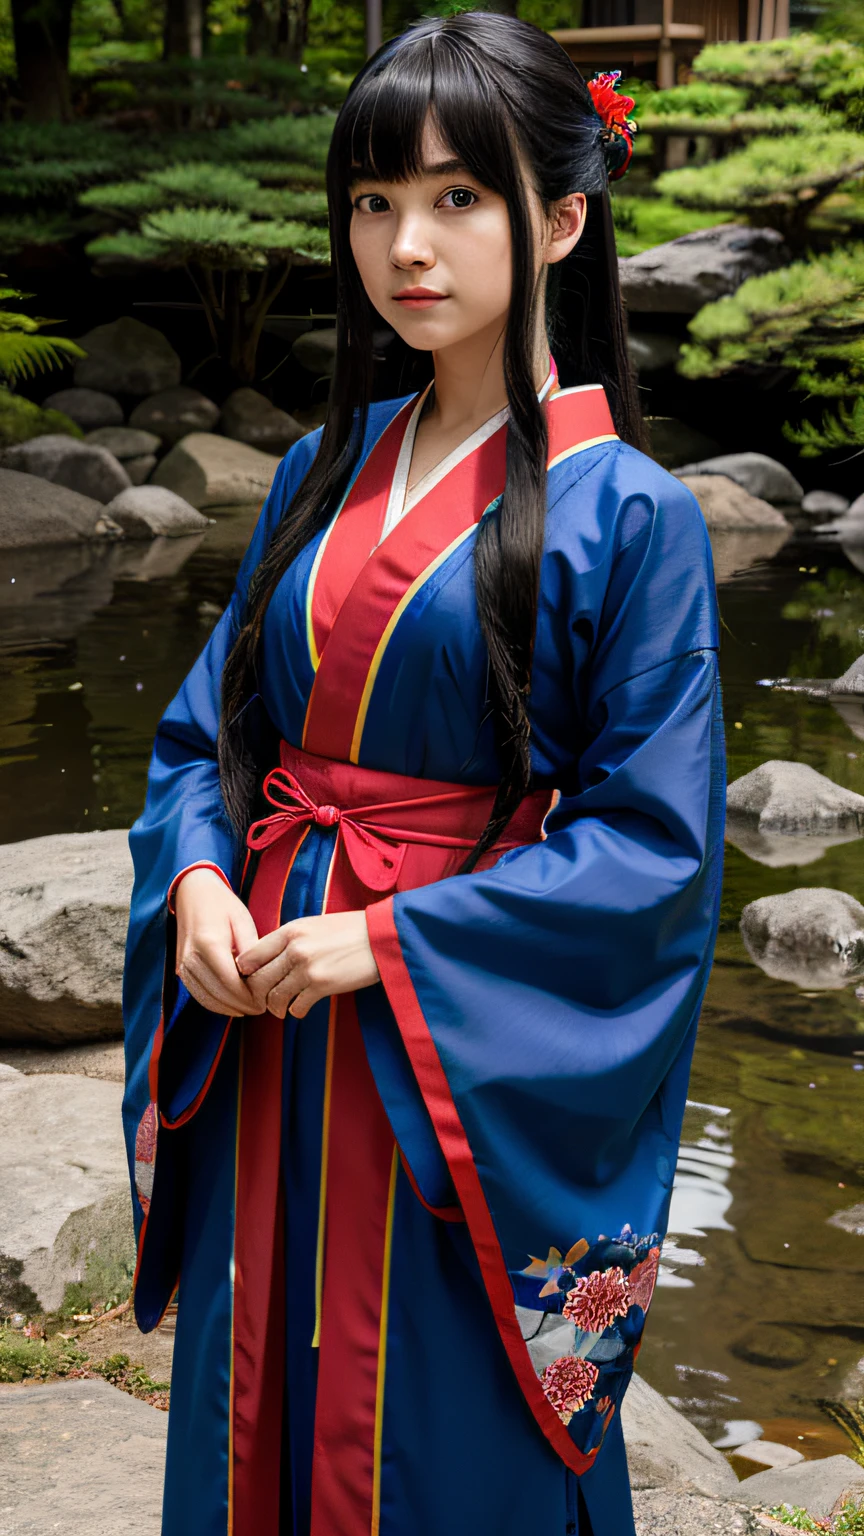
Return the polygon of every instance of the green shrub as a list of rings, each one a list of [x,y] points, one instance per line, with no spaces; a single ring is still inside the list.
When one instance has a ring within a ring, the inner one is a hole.
[[[81,429],[68,417],[59,411],[43,409],[31,401],[0,386],[0,448],[5,448],[41,435],[49,434],[62,434],[78,438],[84,437]]]
[[[733,85],[754,93],[772,86],[792,87],[802,99],[807,96],[815,97],[831,79],[850,72],[861,62],[860,49],[842,39],[825,38],[810,34],[800,34],[767,42],[727,42],[707,45],[694,61],[693,71],[700,80]]]
[[[834,447],[864,444],[864,410],[861,393],[864,383],[864,245],[838,248],[822,256],[749,279],[734,293],[702,308],[689,324],[693,342],[683,347],[677,369],[688,378],[716,378],[735,371],[787,370],[797,391],[817,402],[828,398],[837,402],[834,412],[817,423],[811,419],[786,426],[786,434],[806,456],[814,456]]]
[[[624,257],[635,255],[644,250],[695,231],[732,220],[736,217],[732,211],[716,210],[708,213],[686,209],[666,199],[617,196],[613,202],[617,255]]]
[[[864,174],[864,137],[847,131],[830,131],[792,135],[782,138],[757,137],[739,152],[702,167],[688,167],[663,173],[657,180],[657,191],[684,206],[703,209],[730,208],[777,228],[794,244],[800,246],[806,240],[808,222],[816,208],[838,186]]]
[[[51,1378],[68,1376],[70,1371],[82,1368],[86,1363],[87,1357],[75,1341],[56,1336],[50,1339],[31,1339],[16,1331],[0,1328],[0,1382],[9,1383],[27,1380],[47,1380]]]

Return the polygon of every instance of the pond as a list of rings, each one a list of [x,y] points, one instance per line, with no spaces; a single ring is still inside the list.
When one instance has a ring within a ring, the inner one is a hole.
[[[753,1421],[776,1438],[820,1425],[819,1398],[864,1396],[864,1237],[828,1221],[864,1200],[864,1008],[853,988],[816,992],[767,977],[749,958],[737,929],[743,904],[757,896],[804,886],[830,886],[864,900],[860,841],[823,850],[814,842],[801,865],[764,864],[728,844],[721,931],[696,1053],[672,1214],[672,1235],[640,1362],[642,1372],[715,1440],[740,1421]],[[155,723],[223,609],[256,512],[247,508],[221,514],[203,540],[7,554],[0,579],[0,792],[0,843],[58,832],[129,826],[139,809]],[[775,554],[753,540],[717,546],[723,628],[722,660],[731,778],[775,757],[808,763],[848,788],[864,793],[864,742],[830,704],[758,685],[767,676],[835,677],[863,650],[864,579],[840,553],[792,542]],[[842,1438],[822,1417],[817,1453],[844,1449]]]

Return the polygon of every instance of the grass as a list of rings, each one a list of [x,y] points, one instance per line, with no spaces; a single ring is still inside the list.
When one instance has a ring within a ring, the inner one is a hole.
[[[132,1364],[128,1355],[117,1353],[100,1362],[94,1362],[80,1344],[77,1338],[60,1333],[44,1338],[28,1337],[20,1331],[0,1328],[0,1383],[41,1382],[58,1379],[83,1379],[101,1377],[122,1390],[159,1408],[167,1409],[170,1389],[169,1384],[154,1381],[143,1368]]]
[[[619,256],[624,257],[635,255],[654,246],[692,232],[735,220],[735,214],[728,210],[714,210],[709,213],[681,207],[667,199],[620,196],[614,201],[613,207],[616,233],[616,244]]]
[[[771,1517],[792,1530],[814,1533],[831,1533],[831,1536],[864,1536],[864,1508],[857,1506],[855,1502],[851,1501],[844,1505],[840,1513],[831,1520],[814,1519],[802,1507],[793,1507],[785,1504],[771,1508],[768,1513]]]

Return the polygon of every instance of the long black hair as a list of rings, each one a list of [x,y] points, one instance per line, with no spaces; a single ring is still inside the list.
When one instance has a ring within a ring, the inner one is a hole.
[[[256,665],[265,610],[280,580],[300,551],[328,520],[360,452],[373,387],[373,308],[366,295],[350,247],[350,182],[360,174],[398,182],[422,173],[422,134],[430,112],[441,139],[477,179],[507,200],[512,238],[512,291],[505,338],[504,369],[509,408],[505,489],[499,505],[478,526],[474,556],[476,602],[489,657],[489,693],[501,775],[490,820],[464,867],[470,869],[501,834],[531,782],[528,703],[546,509],[547,428],[533,373],[539,292],[525,176],[530,176],[544,208],[573,192],[586,193],[588,208],[584,234],[571,255],[550,269],[546,319],[562,385],[602,383],[621,438],[640,446],[641,418],[627,352],[607,178],[624,146],[606,134],[581,75],[556,41],[531,25],[497,13],[467,12],[443,18],[426,18],[380,49],[355,80],[335,123],[327,170],[332,256],[337,292],[337,345],[328,416],[318,452],[253,577],[240,630],[224,667],[219,757],[223,794],[231,820],[242,833],[248,823],[258,768],[243,733],[243,708],[257,690]]]

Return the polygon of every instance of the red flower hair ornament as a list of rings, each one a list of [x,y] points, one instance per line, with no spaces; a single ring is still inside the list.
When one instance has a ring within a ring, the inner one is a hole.
[[[596,74],[587,84],[595,110],[603,125],[603,139],[609,181],[614,181],[621,178],[628,169],[633,151],[633,143],[638,125],[629,115],[635,107],[634,99],[617,93],[617,85],[621,75],[620,71]]]

